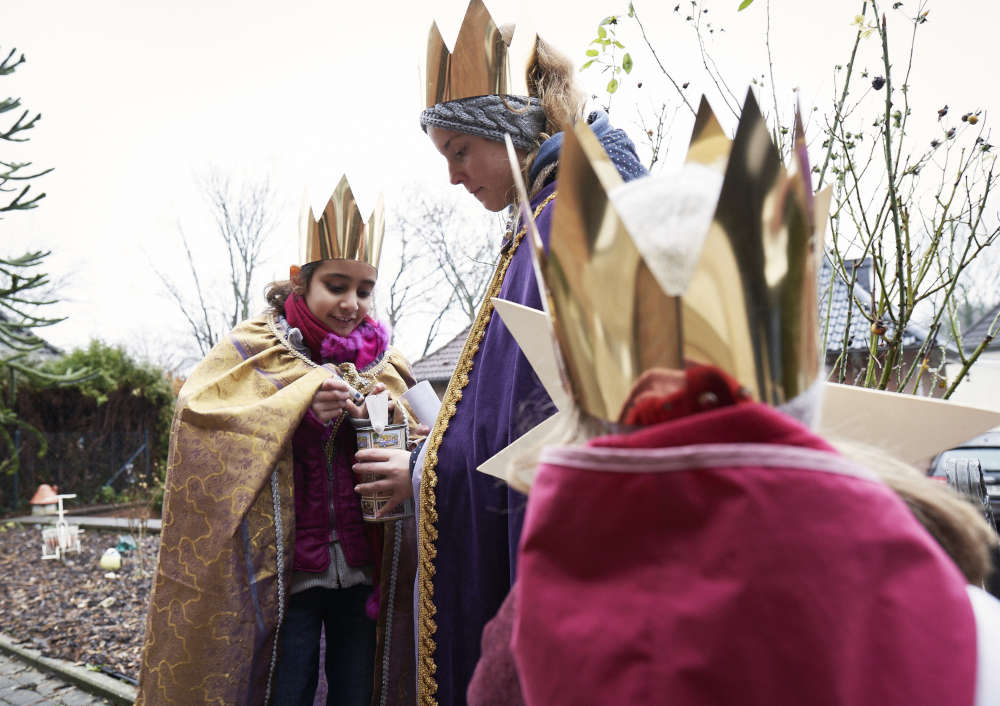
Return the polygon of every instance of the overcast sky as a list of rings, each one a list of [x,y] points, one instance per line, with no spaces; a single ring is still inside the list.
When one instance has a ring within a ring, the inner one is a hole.
[[[236,178],[270,176],[282,196],[281,225],[275,236],[264,280],[283,276],[298,254],[297,212],[304,190],[318,210],[342,173],[347,173],[365,214],[381,189],[390,205],[408,183],[448,189],[445,164],[419,129],[417,118],[422,105],[422,66],[429,26],[436,18],[447,41],[453,42],[467,0],[415,2],[297,2],[193,0],[73,1],[3,0],[1,50],[17,47],[29,60],[11,77],[0,79],[0,96],[20,96],[27,108],[44,114],[29,143],[15,148],[2,144],[3,158],[28,159],[56,170],[36,183],[48,195],[34,212],[10,214],[0,225],[3,253],[15,254],[30,248],[52,248],[49,270],[61,281],[59,311],[70,319],[40,333],[61,347],[79,346],[96,337],[154,355],[175,347],[188,333],[151,269],[151,262],[181,281],[186,277],[177,231],[182,226],[199,248],[213,234],[196,178],[212,166]],[[911,96],[927,136],[936,129],[933,112],[945,102],[958,112],[996,106],[996,30],[999,11],[986,0],[935,0],[921,34]],[[851,22],[861,2],[772,0],[772,41],[781,100],[790,106],[796,86],[805,105],[831,105],[833,65],[847,60],[854,32]],[[538,31],[579,64],[601,18],[627,9],[627,2],[586,0],[540,3],[535,0],[487,0],[497,22],[515,22]],[[713,50],[733,87],[746,87],[752,76],[765,70],[764,0],[737,14],[737,0],[707,2],[710,20],[726,32],[714,35]],[[683,19],[688,1],[674,14],[675,0],[635,0],[667,68],[691,84],[686,92],[692,102],[713,86],[700,84],[700,58]],[[629,24],[622,37],[633,51],[637,67],[613,105],[613,120],[636,135],[635,109],[677,100],[657,74]],[[678,144],[689,136],[691,117],[681,111],[672,124],[671,135]],[[597,92],[607,79],[590,70],[577,75],[590,92]],[[890,13],[900,48],[908,41],[908,26]],[[864,48],[875,70],[875,37]],[[917,11],[915,0],[907,0],[903,10]]]

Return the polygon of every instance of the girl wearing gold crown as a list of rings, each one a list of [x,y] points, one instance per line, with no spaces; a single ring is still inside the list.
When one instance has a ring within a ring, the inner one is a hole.
[[[289,281],[272,283],[266,292],[270,310],[232,330],[195,369],[180,392],[171,435],[160,554],[148,619],[138,702],[146,704],[312,704],[317,686],[321,630],[325,630],[328,703],[367,705],[375,694],[384,704],[413,702],[412,581],[416,567],[413,516],[383,524],[363,521],[357,489],[394,495],[383,516],[411,493],[407,473],[358,488],[355,471],[364,466],[364,453],[355,464],[356,433],[350,419],[368,416],[363,396],[387,389],[395,400],[392,422],[412,425],[413,416],[399,396],[413,383],[407,361],[389,345],[388,329],[370,315],[382,235],[381,203],[367,225],[361,219],[344,178],[318,222],[308,217],[305,265],[291,267]],[[369,460],[382,458],[377,451],[368,451]]]
[[[501,248],[500,262],[448,388],[438,420],[413,469],[418,492],[421,567],[418,583],[418,687],[421,703],[461,704],[478,656],[481,629],[505,599],[516,571],[515,559],[525,498],[478,472],[477,467],[553,411],[550,401],[504,326],[492,316],[491,297],[500,297],[537,308],[541,305],[533,273],[529,248],[521,246],[525,231],[514,218]],[[420,123],[447,162],[451,183],[463,185],[488,210],[499,211],[515,203],[513,175],[507,161],[504,138],[511,136],[530,188],[530,204],[543,239],[547,239],[553,204],[557,201],[559,156],[563,128],[584,120],[611,156],[619,172],[628,180],[645,173],[627,134],[612,127],[605,112],[583,113],[583,96],[572,82],[573,64],[536,36],[497,28],[481,0],[471,1],[453,51],[448,50],[433,26],[428,49],[426,106]]]

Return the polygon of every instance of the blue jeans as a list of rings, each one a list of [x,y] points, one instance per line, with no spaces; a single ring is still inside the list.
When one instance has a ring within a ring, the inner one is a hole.
[[[327,706],[368,706],[372,696],[376,639],[376,623],[366,615],[365,603],[373,588],[362,585],[344,589],[313,588],[292,595],[279,634],[279,655],[272,688],[272,705],[277,706],[312,706],[318,682],[318,669],[321,628],[325,627],[326,641],[325,671],[328,685]]]

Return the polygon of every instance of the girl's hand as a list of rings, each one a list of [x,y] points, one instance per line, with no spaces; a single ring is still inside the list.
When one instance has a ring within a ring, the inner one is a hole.
[[[428,425],[417,423],[411,428],[411,436],[420,437],[425,437],[429,436],[431,429]]]
[[[361,416],[361,411],[350,399],[350,389],[346,382],[339,378],[332,376],[323,381],[314,396],[310,407],[314,415],[324,424],[335,418],[345,411],[352,416]]]
[[[409,467],[410,452],[400,449],[363,449],[356,453],[353,471],[357,476],[366,473],[375,473],[377,480],[355,486],[355,491],[362,495],[391,494],[391,499],[376,516],[380,518],[391,512],[403,502],[412,496],[412,490]]]
[[[367,397],[359,408],[357,408],[358,414],[351,413],[351,417],[367,419],[370,417],[367,407]],[[368,394],[368,396],[375,395],[385,391],[387,387],[382,383],[377,383]],[[395,407],[395,403],[390,397],[388,408],[388,413],[389,423],[392,423]]]

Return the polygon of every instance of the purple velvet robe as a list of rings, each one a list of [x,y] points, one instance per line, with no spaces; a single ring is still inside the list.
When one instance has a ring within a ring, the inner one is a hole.
[[[434,591],[436,622],[437,701],[441,706],[465,703],[465,691],[479,657],[481,629],[494,616],[510,589],[516,569],[516,555],[526,498],[502,482],[475,469],[555,410],[531,367],[498,315],[491,316],[463,393],[438,451],[436,501],[438,512]],[[542,307],[532,267],[530,248],[525,244],[515,251],[500,291],[500,298],[536,308]],[[548,242],[554,200],[542,211],[536,221],[544,242]],[[556,188],[553,183],[541,190],[532,201],[533,210]]]
[[[480,639],[484,625],[497,613],[515,579],[517,552],[527,498],[501,481],[477,471],[477,467],[556,411],[538,378],[498,314],[491,317],[475,357],[469,379],[437,453],[436,507],[438,515],[433,601],[436,608],[435,654],[436,702],[441,706],[466,703],[466,691],[480,654]],[[646,174],[626,133],[611,126],[605,113],[598,111],[588,116],[588,123],[602,143],[623,178],[627,181]],[[532,265],[530,247],[524,241],[514,253],[498,297],[540,310],[541,300]],[[561,132],[544,142],[533,165],[531,179],[544,167],[557,159],[562,137]],[[539,233],[547,249],[555,199],[535,218]],[[550,182],[531,199],[532,213],[558,186]]]

